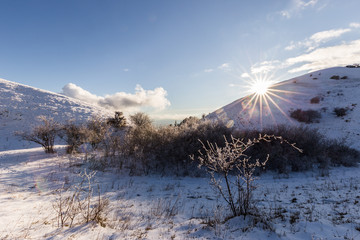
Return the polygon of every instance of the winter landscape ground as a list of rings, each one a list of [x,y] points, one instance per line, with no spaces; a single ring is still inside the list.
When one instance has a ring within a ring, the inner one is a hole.
[[[100,165],[107,160],[102,148],[91,152],[81,148],[77,154],[66,154],[66,145],[56,145],[56,154],[46,154],[39,145],[22,141],[14,132],[30,130],[40,115],[53,116],[59,123],[71,119],[80,122],[95,114],[101,114],[108,118],[112,113],[63,96],[2,80],[0,84],[0,215],[0,239],[7,239],[360,239],[360,167],[358,162],[351,167],[330,165],[325,168],[316,167],[300,172],[286,172],[268,171],[261,174],[253,181],[251,214],[232,217],[227,203],[211,183],[207,173],[195,174],[166,174],[162,172],[132,172],[131,164],[122,167],[111,165]],[[236,101],[208,115],[207,119],[223,121],[228,127],[235,127],[239,130],[264,128],[277,124],[287,124],[291,126],[305,126],[316,129],[330,139],[336,139],[359,151],[359,124],[360,68],[331,68],[307,74],[270,87],[279,97],[261,103],[263,107],[248,104],[250,96]],[[318,111],[322,116],[301,123],[289,115],[297,109]],[[144,162],[152,161],[141,155],[136,155]],[[233,180],[237,176],[230,174],[229,178]],[[339,114],[334,108],[343,109]],[[320,99],[311,101],[315,96]]]

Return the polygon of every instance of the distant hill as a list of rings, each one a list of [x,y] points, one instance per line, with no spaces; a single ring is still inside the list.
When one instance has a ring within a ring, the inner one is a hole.
[[[328,137],[340,139],[349,145],[360,150],[360,68],[337,67],[317,71],[310,73],[278,83],[271,86],[268,95],[271,99],[263,97],[261,105],[259,97],[256,105],[253,104],[256,98],[253,94],[237,100],[223,107],[206,116],[211,119],[219,119],[229,126],[233,126],[239,129],[249,128],[252,129],[258,129],[270,127],[282,124],[297,125],[304,125],[317,129]],[[302,111],[313,110],[321,114],[321,118],[313,121],[312,123],[302,123],[290,116],[293,111],[301,108]],[[338,107],[338,115],[346,114],[342,116],[338,116],[333,110]]]
[[[52,117],[57,121],[62,122],[72,119],[76,121],[83,121],[94,115],[109,116],[114,114],[111,111],[76,100],[63,95],[54,93],[24,85],[2,79],[0,79],[0,151],[25,148],[33,146],[39,146],[22,141],[17,137],[14,136],[14,132],[28,130],[33,126],[39,124],[37,117],[41,115]]]

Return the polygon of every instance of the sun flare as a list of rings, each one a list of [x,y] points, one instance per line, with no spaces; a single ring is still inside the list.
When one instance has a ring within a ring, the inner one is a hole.
[[[248,118],[254,118],[252,117],[258,118],[261,129],[263,126],[263,117],[269,117],[272,119],[273,123],[277,124],[275,116],[273,114],[274,110],[278,111],[284,116],[291,122],[291,120],[286,112],[281,108],[286,104],[293,104],[288,97],[295,94],[302,94],[296,92],[283,89],[281,86],[285,84],[289,84],[289,82],[280,82],[272,75],[269,76],[260,74],[252,76],[249,74],[247,74],[248,78],[247,85],[247,92],[250,94],[242,101],[242,108],[241,112],[247,111],[249,113]]]
[[[263,95],[267,93],[270,86],[271,86],[271,82],[269,81],[261,80],[257,80],[259,81],[254,81],[251,85],[250,90],[251,92],[256,94],[259,95]]]

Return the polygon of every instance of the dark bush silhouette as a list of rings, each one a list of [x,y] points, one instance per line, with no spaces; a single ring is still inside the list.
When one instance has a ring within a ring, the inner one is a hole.
[[[68,145],[66,151],[69,154],[78,153],[81,145],[87,142],[88,137],[88,133],[86,128],[85,126],[80,124],[76,124],[73,122],[69,122],[63,126],[62,131],[63,132],[62,136],[67,144]]]
[[[127,124],[126,119],[122,112],[116,110],[115,115],[113,118],[108,118],[106,122],[116,129],[123,129]]]
[[[109,126],[106,121],[106,120],[100,117],[95,116],[93,117],[87,121],[86,128],[86,134],[85,132],[86,138],[86,142],[90,144],[93,150],[95,150],[99,147],[101,143],[103,143],[109,132]]]
[[[302,150],[302,153],[294,150],[291,146],[282,144],[276,141],[268,142],[263,142],[255,146],[247,153],[255,158],[265,158],[267,153],[270,155],[267,165],[267,169],[277,171],[281,173],[287,173],[293,171],[303,171],[311,169],[314,167],[325,168],[332,166],[344,165],[345,166],[354,166],[359,162],[358,158],[359,152],[335,140],[328,140],[316,130],[305,127],[292,127],[283,125],[275,128],[269,128],[262,131],[244,131],[238,132],[236,136],[245,139],[251,139],[261,134],[266,134],[278,136],[281,136],[290,143],[296,143],[296,147]]]
[[[300,122],[309,123],[318,122],[321,117],[321,113],[317,111],[313,110],[306,110],[304,111],[300,109],[298,109],[291,112],[290,113],[290,117],[291,117],[299,121]]]
[[[54,141],[60,130],[60,126],[57,122],[52,119],[54,118],[48,118],[44,116],[40,116],[38,117],[42,124],[42,125],[35,126],[30,132],[26,133],[16,133],[19,135],[23,138],[23,140],[34,142],[41,145],[44,149],[46,154],[47,153],[55,153],[54,146]]]
[[[151,125],[152,123],[152,121],[148,115],[144,113],[140,112],[139,112],[132,115],[130,117],[131,123],[137,127],[147,127]]]
[[[347,109],[345,108],[334,108],[334,113],[335,113],[337,117],[342,117],[346,115],[347,113]]]
[[[314,98],[310,99],[310,103],[313,104],[318,104],[320,101],[320,97],[319,96],[315,96],[317,97],[312,97]]]
[[[340,79],[339,75],[334,75],[329,78],[332,79],[339,80]]]
[[[197,154],[197,152],[201,147],[199,140],[217,142],[222,145],[224,136],[230,136],[231,130],[219,122],[214,122],[207,120],[199,119],[195,117],[190,117],[175,126],[166,126],[156,127],[151,124],[151,121],[146,121],[148,124],[137,124],[130,127],[125,135],[124,144],[124,154],[128,157],[134,158],[132,169],[137,168],[142,168],[145,173],[154,172],[159,172],[163,174],[168,173],[185,175],[192,171],[196,170],[196,165],[190,161],[189,155]]]

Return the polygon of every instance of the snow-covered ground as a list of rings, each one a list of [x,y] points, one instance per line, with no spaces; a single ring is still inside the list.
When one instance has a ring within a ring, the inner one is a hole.
[[[96,173],[93,186],[96,193],[98,184],[101,189],[102,197],[110,200],[103,226],[92,222],[87,224],[78,222],[71,229],[69,226],[59,227],[56,208],[59,196],[56,190],[66,186],[70,189],[80,182],[79,173],[84,171],[85,167],[77,164],[82,161],[82,156],[68,156],[60,148],[57,155],[45,155],[41,148],[21,150],[5,151],[0,153],[0,239],[7,239],[360,239],[360,181],[359,168],[332,168],[328,175],[313,171],[282,176],[274,173],[266,173],[256,182],[258,186],[254,194],[260,215],[259,224],[252,218],[237,217],[224,222],[224,218],[230,214],[223,199],[209,186],[209,178],[146,176],[130,176],[125,172],[110,170]]]

